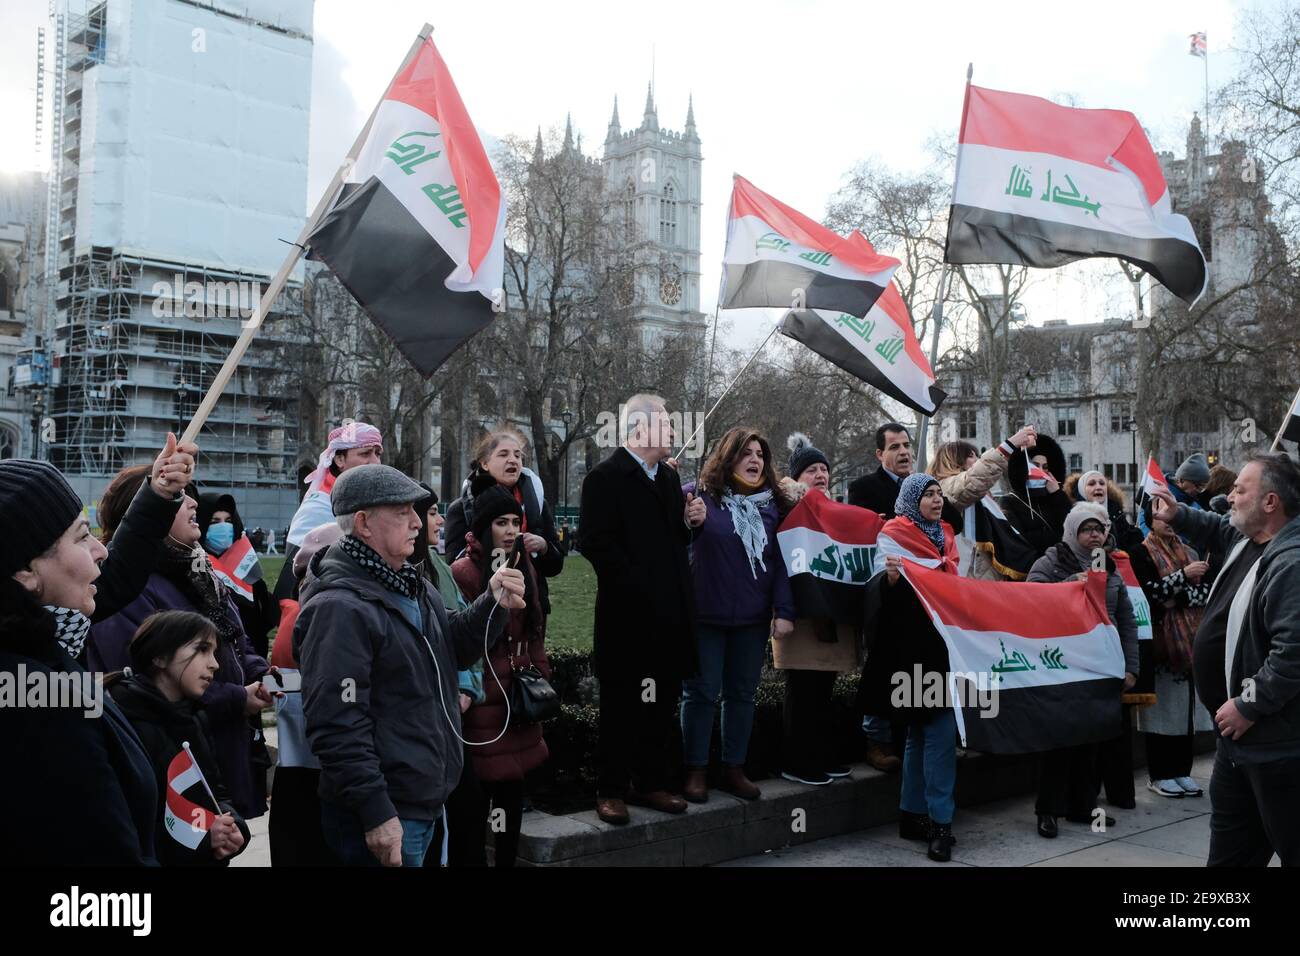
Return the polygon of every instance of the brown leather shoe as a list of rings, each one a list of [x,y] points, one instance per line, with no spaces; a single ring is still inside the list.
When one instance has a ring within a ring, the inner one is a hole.
[[[747,800],[756,800],[761,794],[760,789],[744,775],[743,768],[738,766],[724,765],[720,789],[735,796]]]
[[[623,825],[628,823],[630,818],[624,800],[616,798],[597,796],[596,807],[598,816],[602,821],[614,825]]]
[[[672,794],[665,790],[658,790],[642,793],[629,789],[626,800],[630,804],[646,807],[670,814],[680,814],[685,812],[688,806],[685,800]]]
[[[688,801],[695,803],[705,803],[708,799],[707,776],[706,768],[687,768],[683,790],[683,797]]]
[[[902,762],[893,752],[890,745],[871,740],[867,747],[866,757],[871,766],[878,770],[891,773],[899,770]]]

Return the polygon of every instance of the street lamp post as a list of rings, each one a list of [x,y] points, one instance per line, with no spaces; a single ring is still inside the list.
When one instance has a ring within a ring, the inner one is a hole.
[[[1136,513],[1138,490],[1138,477],[1136,447],[1136,440],[1138,429],[1137,421],[1130,419],[1126,423],[1125,427],[1130,432],[1132,441],[1132,450],[1131,475],[1133,486],[1132,496],[1135,510],[1134,516],[1136,519]]]
[[[570,427],[573,417],[572,412],[566,410],[560,415],[565,425],[565,446],[563,454],[563,496],[566,519],[569,505],[568,465],[569,455],[568,441],[570,433]]]

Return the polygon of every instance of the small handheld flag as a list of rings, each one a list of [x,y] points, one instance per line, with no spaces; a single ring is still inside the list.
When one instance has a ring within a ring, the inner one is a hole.
[[[188,741],[184,741],[180,750],[170,763],[166,772],[167,784],[165,796],[164,821],[167,831],[178,843],[192,850],[199,846],[210,831],[215,813],[190,799],[185,793],[201,784],[213,806],[219,810],[219,805],[193,755]]]

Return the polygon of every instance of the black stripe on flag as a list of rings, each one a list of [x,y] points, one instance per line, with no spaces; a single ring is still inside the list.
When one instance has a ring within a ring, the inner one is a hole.
[[[954,203],[950,212],[945,261],[955,264],[1005,263],[1050,268],[1091,257],[1118,257],[1142,268],[1179,298],[1190,304],[1198,297],[1205,283],[1205,265],[1200,252],[1194,245],[1174,238],[1144,238],[1070,225]]]
[[[926,415],[933,415],[946,397],[946,392],[932,384],[929,388],[929,395],[934,407],[929,409],[923,407],[889,378],[864,355],[845,341],[844,337],[813,311],[790,311],[782,322],[780,333],[801,343],[832,363],[907,406]]]
[[[759,307],[791,308],[798,303],[796,290],[803,290],[803,308],[835,310],[859,317],[865,316],[883,292],[883,287],[869,281],[837,277],[789,263],[770,260],[757,260],[746,264],[725,264],[725,293],[721,308],[732,309]]]
[[[967,749],[996,754],[1017,754],[1038,752],[1113,739],[1122,733],[1121,691],[1123,682],[1115,677],[1053,685],[998,691],[996,697],[997,716],[991,717],[979,708],[968,705],[976,700],[974,688],[958,679],[958,698],[962,703]]]
[[[864,588],[862,584],[852,584],[825,579],[811,573],[800,573],[789,578],[793,600],[801,618],[829,618],[840,624],[860,626],[863,620],[864,598]]]
[[[429,378],[461,344],[490,324],[493,317],[492,302],[477,292],[459,293],[447,289],[444,282],[457,265],[387,188],[375,177],[358,186],[353,185],[327,213],[307,241],[315,257],[324,261],[366,312],[421,374]]]

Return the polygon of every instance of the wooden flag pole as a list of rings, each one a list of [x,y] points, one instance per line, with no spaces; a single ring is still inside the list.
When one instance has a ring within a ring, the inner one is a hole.
[[[1298,390],[1283,415],[1281,424],[1270,447],[1270,452],[1276,451],[1280,445],[1283,435],[1290,420],[1292,411],[1300,407],[1300,390]]]
[[[244,324],[243,331],[213,381],[182,437],[181,442],[194,442],[207,419],[212,412],[288,277],[305,251],[304,244],[334,199],[368,135],[383,99],[382,94],[370,115],[292,246],[291,250],[263,293],[253,314]],[[407,67],[433,31],[433,27],[426,22],[386,87],[385,92]]]
[[[931,373],[935,373],[938,358],[939,340],[943,317],[944,302],[947,292],[947,286],[950,268],[945,256],[941,272],[937,299],[933,308],[933,335],[930,352]],[[920,420],[917,437],[917,446],[914,450],[921,470],[925,468],[928,455],[926,446],[930,417],[918,412]],[[973,62],[968,64],[964,102],[968,102],[970,85],[973,75]],[[955,202],[955,190],[958,179],[961,152],[959,143],[955,164],[953,196]],[[997,423],[991,423],[991,431],[996,434]],[[966,115],[963,109],[963,123]]]

